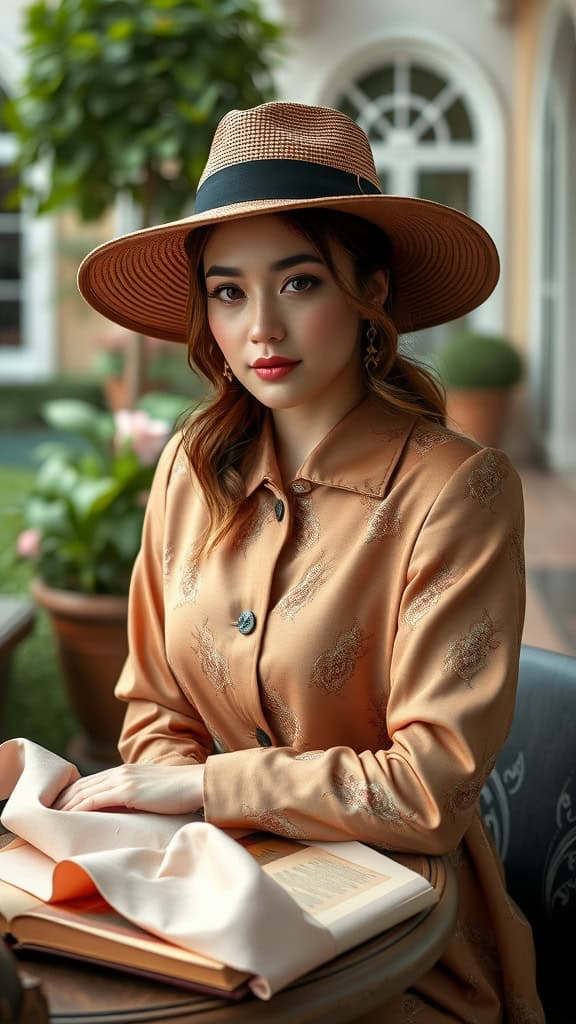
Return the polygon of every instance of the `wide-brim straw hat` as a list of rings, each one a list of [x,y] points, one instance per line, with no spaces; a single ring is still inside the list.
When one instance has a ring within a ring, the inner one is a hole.
[[[189,260],[185,241],[199,227],[262,214],[301,209],[327,208],[362,217],[380,227],[388,239],[387,263],[392,279],[391,313],[399,333],[412,332],[461,317],[482,303],[494,289],[499,275],[499,259],[493,240],[479,224],[458,210],[426,200],[382,194],[368,138],[354,121],[335,109],[274,101],[244,111],[232,110],[222,119],[216,131],[207,163],[197,190],[192,216],[127,234],[104,243],[87,255],[79,269],[78,286],[85,299],[105,317],[141,334],[185,343],[187,336],[187,304],[189,285]]]

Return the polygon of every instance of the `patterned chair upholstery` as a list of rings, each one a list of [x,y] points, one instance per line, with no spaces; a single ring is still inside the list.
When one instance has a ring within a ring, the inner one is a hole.
[[[576,658],[524,645],[521,651],[518,695],[513,725],[503,750],[481,794],[480,807],[503,861],[510,893],[532,924],[537,951],[539,988],[549,1024],[576,1024],[576,988],[572,974],[576,966]]]

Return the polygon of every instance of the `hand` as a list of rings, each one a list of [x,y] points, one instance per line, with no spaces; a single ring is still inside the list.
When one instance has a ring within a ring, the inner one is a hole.
[[[203,805],[203,790],[204,764],[195,764],[179,766],[144,764],[125,764],[78,780],[61,791],[53,805],[54,809],[66,811],[94,811],[121,807],[136,810],[170,814],[184,814],[196,811]]]

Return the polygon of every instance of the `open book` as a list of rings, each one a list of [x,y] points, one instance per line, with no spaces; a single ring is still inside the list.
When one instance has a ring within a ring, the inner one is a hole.
[[[234,837],[263,869],[306,912],[334,937],[333,954],[339,954],[433,904],[438,899],[434,888],[422,875],[357,842],[315,844],[286,839],[262,832],[240,834],[236,829]],[[146,932],[119,914],[95,890],[75,899],[48,903],[13,885],[0,881],[0,929],[17,948],[55,952],[148,976],[152,978],[230,998],[240,998],[248,991],[250,974]],[[34,870],[34,858],[44,856],[19,838],[0,849],[0,873],[5,877],[17,878],[19,857],[25,878]],[[11,868],[2,871],[2,861]]]

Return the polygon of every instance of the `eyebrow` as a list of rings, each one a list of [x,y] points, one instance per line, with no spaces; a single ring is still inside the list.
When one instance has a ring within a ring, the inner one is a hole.
[[[324,265],[324,261],[317,256],[311,253],[304,252],[289,256],[274,262],[270,265],[269,269],[273,271],[278,271],[291,268],[304,263],[313,263]],[[220,265],[213,265],[206,271],[205,276],[207,278],[211,276],[238,277],[242,277],[242,272],[240,268]]]

